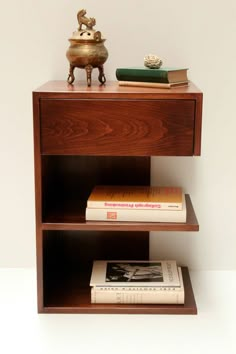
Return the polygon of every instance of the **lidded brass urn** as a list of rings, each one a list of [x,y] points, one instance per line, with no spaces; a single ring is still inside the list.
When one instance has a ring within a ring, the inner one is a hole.
[[[70,45],[66,53],[67,58],[70,63],[69,75],[67,81],[71,84],[75,81],[74,70],[76,68],[86,69],[87,79],[87,85],[91,87],[91,76],[93,68],[98,68],[99,72],[98,80],[103,84],[106,82],[103,65],[108,57],[108,52],[104,44],[105,40],[102,35],[100,31],[96,31],[93,27],[95,26],[96,22],[95,18],[90,18],[86,17],[86,10],[83,9],[78,12],[77,17],[79,25],[78,30],[74,32],[69,39]],[[85,25],[85,29],[81,28]]]

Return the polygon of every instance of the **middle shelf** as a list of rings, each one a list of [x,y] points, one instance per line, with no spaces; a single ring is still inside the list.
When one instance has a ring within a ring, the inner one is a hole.
[[[145,156],[137,157],[131,157],[123,156],[119,157],[109,156],[65,156],[42,155],[42,193],[41,228],[44,230],[72,230],[125,231],[199,231],[199,226],[189,194],[186,194],[187,220],[186,223],[164,222],[147,222],[85,221],[85,215],[86,203],[92,189],[96,184],[113,185],[150,185],[150,157]]]

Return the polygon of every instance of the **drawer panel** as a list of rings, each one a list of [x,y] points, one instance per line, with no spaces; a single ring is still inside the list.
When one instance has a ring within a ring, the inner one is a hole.
[[[150,156],[193,156],[194,140],[194,130],[195,100],[123,100],[113,99],[109,100],[53,99],[40,99],[41,149],[41,154],[79,155]]]

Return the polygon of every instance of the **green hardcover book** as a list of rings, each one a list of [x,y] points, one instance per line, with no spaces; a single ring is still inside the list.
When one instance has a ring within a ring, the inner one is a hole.
[[[146,67],[129,67],[125,68],[116,68],[116,76],[119,81],[127,81],[148,82],[171,83],[188,81],[187,72],[188,68],[177,68],[163,67],[159,69],[150,69]]]

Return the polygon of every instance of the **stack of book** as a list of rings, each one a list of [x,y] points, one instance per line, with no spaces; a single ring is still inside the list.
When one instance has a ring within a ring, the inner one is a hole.
[[[168,89],[174,87],[187,86],[188,84],[187,68],[178,68],[162,67],[158,69],[151,69],[144,66],[142,67],[125,67],[116,69],[116,77],[119,82],[119,86],[136,86],[147,87],[166,88]]]
[[[87,221],[105,221],[142,222],[165,222],[182,223],[186,222],[187,214],[185,196],[181,187],[137,186],[108,186],[101,185],[94,187],[87,201],[87,206],[85,216]]]
[[[94,261],[90,282],[91,290],[91,303],[98,303],[137,304],[184,304],[185,294],[181,268],[177,266],[176,261],[171,260],[151,261],[123,261]]]

